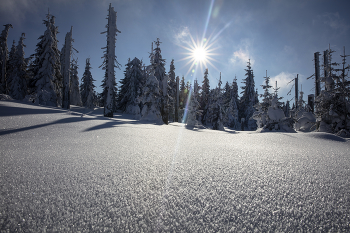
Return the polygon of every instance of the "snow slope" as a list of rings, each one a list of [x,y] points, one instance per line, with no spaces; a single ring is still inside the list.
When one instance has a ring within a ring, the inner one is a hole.
[[[74,232],[82,231],[135,232],[250,232],[276,231],[280,232],[303,231],[350,231],[350,141],[333,135],[322,133],[266,133],[223,131],[216,131],[204,129],[190,130],[177,123],[166,125],[146,124],[124,116],[116,115],[111,119],[102,117],[103,109],[93,111],[73,106],[71,111],[11,101],[0,101],[0,230],[43,232],[47,231]]]

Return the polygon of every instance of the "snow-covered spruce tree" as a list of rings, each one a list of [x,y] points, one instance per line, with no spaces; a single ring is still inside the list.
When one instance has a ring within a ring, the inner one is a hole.
[[[223,95],[223,105],[225,113],[224,120],[224,124],[226,127],[230,127],[235,129],[239,129],[238,110],[236,99],[235,95],[237,94],[237,89],[235,94],[232,86],[230,86],[228,82],[226,82]]]
[[[23,100],[27,93],[27,81],[28,77],[27,70],[27,60],[23,57],[25,56],[24,49],[25,45],[24,44],[25,35],[26,34],[22,33],[15,52],[14,59],[13,61],[9,61],[9,63],[11,63],[12,68],[11,83],[10,81],[9,95],[13,98],[19,100]]]
[[[170,65],[170,69],[168,75],[169,78],[168,83],[169,91],[168,89],[169,103],[169,119],[173,121],[175,121],[176,95],[176,86],[175,71],[174,60],[173,58]]]
[[[86,64],[84,73],[82,79],[81,85],[80,86],[80,90],[82,105],[85,107],[93,109],[94,107],[93,98],[94,94],[94,90],[95,86],[93,83],[95,81],[92,77],[92,75],[90,69],[91,69],[90,62],[90,58],[87,58],[86,60]]]
[[[244,91],[241,92],[242,96],[240,100],[240,114],[241,114],[240,118],[244,118],[245,122],[244,123],[248,130],[255,130],[256,128],[256,121],[250,117],[254,116],[252,115],[255,111],[254,107],[256,99],[255,86],[253,71],[251,68],[250,58],[247,65],[247,69],[244,70],[248,73],[246,73],[246,77],[242,83],[246,84],[240,88]]]
[[[136,119],[140,117],[140,95],[142,87],[143,81],[143,76],[144,76],[142,68],[142,61],[135,57],[131,62],[129,58],[129,62],[126,65],[126,69],[124,73],[124,79],[120,80],[121,85],[118,97],[118,108],[126,113],[135,115]]]
[[[222,98],[221,91],[219,88],[214,88],[216,89],[211,90],[209,94],[209,100],[207,110],[207,114],[206,118],[207,124],[211,124],[213,130],[224,130],[225,113],[222,102]]]
[[[168,124],[169,113],[168,106],[169,99],[168,92],[169,89],[168,84],[168,76],[166,75],[165,68],[165,59],[162,58],[160,46],[160,41],[158,37],[156,42],[155,40],[156,49],[155,47],[154,51],[153,64],[154,74],[157,79],[159,83],[160,92],[161,104],[161,113],[164,124]]]
[[[65,37],[65,42],[63,47],[61,51],[61,72],[63,76],[63,85],[62,104],[62,108],[69,109],[70,107],[70,70],[71,64],[72,44],[73,41],[72,36],[72,26],[70,32],[67,33]]]
[[[204,73],[204,76],[202,84],[202,89],[200,97],[200,106],[201,104],[200,110],[202,110],[202,119],[201,119],[203,124],[206,124],[207,109],[209,101],[210,86],[208,76],[208,69],[207,67]]]
[[[70,104],[78,106],[82,106],[81,96],[80,91],[79,81],[78,72],[78,68],[77,59],[72,59],[70,71]]]
[[[179,93],[179,108],[184,109],[186,105],[186,96],[185,89],[186,89],[185,85],[186,85],[184,76],[183,75],[180,82]]]
[[[44,20],[44,24],[46,25],[46,30],[43,36],[39,37],[40,41],[37,45],[36,52],[33,56],[34,56],[33,68],[32,69],[34,76],[33,80],[35,84],[36,91],[36,102],[40,104],[52,106],[57,106],[61,104],[61,85],[60,62],[59,50],[57,48],[57,39],[54,37],[57,33],[57,27],[51,24],[54,23],[54,17],[49,14],[47,16],[47,20]]]
[[[161,99],[160,90],[157,78],[155,77],[153,68],[152,67],[151,73],[147,78],[146,83],[144,87],[142,92],[143,94],[142,98],[143,108],[141,112],[142,118],[141,116],[141,120],[145,120],[154,122],[159,124],[163,124],[164,123],[161,115]]]
[[[10,27],[11,28],[13,28],[11,24],[6,24],[5,27],[0,36],[0,76],[1,74],[0,83],[0,93],[6,94],[7,85],[6,72],[8,57],[8,53],[7,40]]]
[[[198,100],[198,89],[196,88],[191,88],[191,90],[189,92],[189,103],[187,106],[187,110],[186,125],[190,127],[192,127],[198,125],[198,116],[200,116],[201,115],[200,104]]]
[[[9,95],[10,95],[10,83],[12,83],[12,80],[13,78],[16,74],[16,57],[15,59],[17,49],[15,40],[14,39],[10,50],[10,51],[8,55],[8,58],[6,70],[6,85],[5,93]]]
[[[267,76],[267,70],[266,72],[266,76],[264,77],[265,81],[265,84],[261,86],[265,93],[261,94],[262,100],[261,107],[263,111],[267,111],[268,107],[272,106],[271,105],[271,101],[273,97],[269,90],[273,87],[270,84],[270,78],[271,77]]]
[[[113,113],[116,109],[117,93],[116,82],[114,68],[119,68],[120,66],[116,59],[115,50],[115,45],[117,33],[120,32],[117,28],[116,23],[117,17],[116,12],[110,3],[108,11],[108,24],[106,25],[107,31],[102,33],[107,33],[107,45],[104,49],[105,49],[103,58],[104,58],[103,64],[100,66],[105,72],[105,76],[102,82],[103,93],[102,91],[104,103],[104,117],[113,117]]]

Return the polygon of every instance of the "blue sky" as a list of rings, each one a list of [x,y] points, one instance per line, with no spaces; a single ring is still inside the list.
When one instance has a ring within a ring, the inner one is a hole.
[[[276,79],[284,101],[292,99],[292,95],[286,95],[293,85],[287,83],[299,73],[299,84],[303,85],[304,96],[313,93],[313,80],[305,80],[314,73],[313,58],[314,52],[322,52],[330,46],[335,52],[332,59],[339,62],[344,45],[350,55],[350,32],[349,1],[309,0],[296,1],[272,0],[240,1],[228,0],[209,0],[203,1],[179,0],[175,1],[165,0],[102,0],[98,1],[88,0],[2,0],[0,4],[0,23],[5,24],[10,23],[14,26],[9,32],[8,44],[10,48],[14,39],[17,43],[22,32],[26,33],[26,56],[32,54],[38,41],[38,37],[44,33],[46,27],[41,23],[50,8],[50,14],[55,15],[59,33],[59,50],[63,46],[65,34],[73,27],[74,47],[80,52],[73,55],[79,59],[79,78],[83,75],[86,57],[91,59],[92,73],[98,92],[102,91],[100,87],[104,73],[101,69],[103,50],[106,44],[105,34],[99,34],[105,30],[108,5],[110,1],[117,12],[117,26],[121,33],[117,35],[116,52],[118,62],[123,65],[120,70],[116,70],[117,81],[123,78],[123,72],[128,59],[136,57],[143,60],[148,66],[152,42],[160,37],[162,54],[166,62],[166,71],[168,72],[171,59],[175,59],[176,75],[180,76],[185,75],[186,80],[198,79],[202,83],[204,68],[199,63],[191,68],[186,48],[191,47],[191,36],[195,42],[205,40],[211,47],[211,64],[208,64],[211,87],[217,86],[220,71],[224,83],[228,80],[231,84],[236,74],[239,86],[244,76],[247,62],[250,57],[255,76],[255,83],[260,94],[266,71],[271,78],[272,85]]]

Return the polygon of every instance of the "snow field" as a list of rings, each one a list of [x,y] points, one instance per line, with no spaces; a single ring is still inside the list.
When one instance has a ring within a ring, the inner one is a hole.
[[[12,101],[0,101],[0,210],[0,229],[4,231],[26,231],[43,232],[47,231],[142,232],[254,232],[275,231],[281,232],[308,231],[350,231],[350,176],[349,141],[326,133],[266,133],[223,131],[200,129],[189,130],[178,123],[166,125],[143,124],[126,115],[117,115],[112,119],[102,117],[103,110],[92,111],[73,106],[71,111],[28,104]]]

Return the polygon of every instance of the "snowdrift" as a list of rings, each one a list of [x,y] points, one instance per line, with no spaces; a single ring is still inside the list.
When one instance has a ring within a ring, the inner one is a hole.
[[[4,231],[63,232],[97,232],[101,231],[118,232],[290,232],[300,231],[350,232],[350,175],[349,140],[323,133],[268,133],[221,131],[202,129],[191,130],[178,123],[166,125],[144,124],[123,115],[116,115],[112,118],[104,118],[102,109],[88,110],[73,105],[71,111],[12,101],[0,101],[0,194],[0,229]]]

